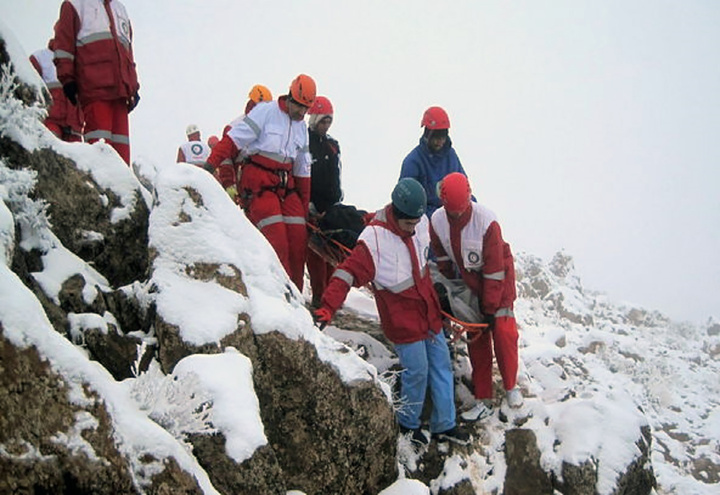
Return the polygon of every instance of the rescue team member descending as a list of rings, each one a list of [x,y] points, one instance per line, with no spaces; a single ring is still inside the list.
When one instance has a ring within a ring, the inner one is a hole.
[[[186,130],[186,134],[188,141],[182,144],[179,148],[176,162],[179,163],[183,162],[192,164],[201,167],[205,167],[207,159],[210,153],[210,147],[201,140],[201,134],[197,125],[193,124],[187,126]]]
[[[280,97],[278,101],[264,102],[256,105],[242,121],[236,122],[211,152],[208,163],[214,167],[219,181],[226,190],[236,188],[236,172],[231,161],[246,156],[241,171],[238,190],[247,217],[263,234],[269,241],[290,278],[302,291],[307,241],[306,222],[310,198],[311,157],[308,148],[308,133],[304,118],[316,95],[316,85],[311,77],[301,74],[292,81],[288,94]]]
[[[328,135],[328,131],[333,121],[333,107],[329,99],[323,96],[318,96],[313,106],[308,110],[309,120],[309,147],[312,158],[311,177],[310,221],[316,224],[325,214],[328,208],[341,201],[343,196],[340,178],[341,170],[340,149],[338,141]],[[312,292],[312,307],[317,308],[320,304],[320,299],[332,273],[333,266],[309,248],[306,259]]]
[[[78,106],[71,104],[65,95],[57,76],[56,68],[53,61],[53,40],[50,40],[47,48],[36,51],[30,56],[30,62],[40,75],[49,89],[52,100],[48,108],[48,115],[44,121],[45,126],[58,138],[67,142],[81,142],[84,122],[84,118],[81,110]]]
[[[437,185],[448,173],[459,172],[466,175],[449,137],[450,122],[448,115],[444,109],[435,105],[426,110],[421,121],[421,126],[424,130],[419,143],[406,157],[403,161],[401,169],[400,178],[409,177],[416,178],[423,186],[428,197],[427,215],[429,219],[441,203],[437,193]]]
[[[514,264],[510,247],[503,239],[500,226],[494,213],[483,206],[471,201],[471,190],[467,177],[460,173],[453,173],[445,177],[439,187],[443,207],[434,212],[431,220],[430,235],[433,250],[436,254],[440,272],[448,278],[454,278],[455,266],[465,283],[478,298],[485,323],[489,323],[489,331],[484,332],[480,338],[468,345],[476,405],[461,416],[467,420],[476,420],[489,415],[489,410],[482,400],[493,398],[492,374],[493,344],[509,407],[521,407],[523,399],[517,384],[518,358],[518,332],[513,310],[513,304],[516,297]]]
[[[226,126],[223,130],[223,136],[227,133],[234,124],[242,120],[258,103],[272,101],[273,99],[271,91],[266,87],[257,83],[251,89],[248,94],[248,99],[243,114]]]
[[[400,179],[392,193],[392,202],[377,213],[360,235],[358,243],[349,256],[337,269],[323,295],[321,307],[313,313],[316,324],[322,329],[342,305],[351,287],[359,287],[373,281],[375,298],[383,332],[394,346],[404,371],[401,375],[401,401],[403,406],[397,413],[401,431],[409,435],[414,443],[426,445],[428,440],[421,428],[421,417],[426,391],[429,386],[433,407],[430,419],[430,429],[433,438],[467,444],[471,437],[456,427],[453,375],[449,350],[444,334],[439,300],[433,286],[428,267],[429,234],[428,221],[424,214],[426,206],[426,196],[421,184],[412,178]]]
[[[139,102],[138,83],[132,48],[132,27],[124,5],[118,0],[66,0],[61,5],[59,19],[55,25],[54,48],[54,58],[58,78],[69,101],[82,107],[85,119],[85,142],[92,143],[102,138],[112,146],[129,166],[130,162],[130,148],[128,115]]]

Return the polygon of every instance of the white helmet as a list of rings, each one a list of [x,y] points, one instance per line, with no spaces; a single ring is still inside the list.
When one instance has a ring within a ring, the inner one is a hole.
[[[195,133],[200,132],[200,131],[197,125],[193,124],[191,124],[187,126],[186,131],[186,135],[188,136]]]

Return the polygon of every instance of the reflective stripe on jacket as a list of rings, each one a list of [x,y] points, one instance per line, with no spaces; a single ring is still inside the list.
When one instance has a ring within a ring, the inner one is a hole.
[[[59,19],[55,26],[54,47],[54,55],[58,78],[63,85],[74,80],[78,86],[78,99],[83,104],[94,101],[128,98],[135,95],[139,88],[132,48],[132,31],[131,24],[124,5],[118,0],[65,0],[61,6]]]
[[[447,215],[444,208],[437,209],[431,220],[430,234],[432,247],[437,256],[439,269],[447,274],[448,263],[452,262],[456,265],[464,281],[479,298],[482,312],[486,314],[495,315],[501,310],[506,309],[512,310],[513,304],[516,297],[514,263],[509,245],[503,240],[500,226],[494,213],[478,203],[471,203],[472,208],[458,218],[452,218]]]
[[[402,232],[391,212],[391,205],[376,213],[375,219],[361,233],[358,244],[347,259],[338,267],[323,295],[322,304],[334,312],[341,306],[351,286],[359,287],[373,281],[376,303],[383,330],[388,339],[397,344],[409,343],[424,340],[432,333],[437,334],[442,327],[440,308],[427,265],[429,246],[428,221],[424,216],[412,235]]]

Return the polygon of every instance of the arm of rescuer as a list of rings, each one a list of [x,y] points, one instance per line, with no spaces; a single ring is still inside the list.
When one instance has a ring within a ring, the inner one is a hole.
[[[482,305],[482,312],[486,315],[494,315],[500,308],[505,282],[504,245],[500,225],[495,221],[490,224],[483,238],[483,265],[481,270],[482,278],[482,293],[481,297]]]
[[[56,67],[58,79],[63,86],[76,81],[75,70],[76,40],[80,27],[80,20],[77,12],[70,1],[64,1],[61,6],[60,11],[59,18],[54,27],[54,62]]]
[[[309,206],[311,195],[311,171],[312,157],[309,151],[309,139],[306,132],[306,138],[303,148],[299,149],[293,163],[293,168],[292,172],[295,180],[296,188],[302,202],[307,219],[309,212]]]
[[[360,240],[348,257],[337,268],[333,274],[322,296],[320,309],[316,310],[314,315],[316,322],[322,323],[321,329],[330,321],[335,313],[343,304],[351,287],[360,287],[367,284],[375,278],[375,266],[369,251],[364,242]]]
[[[176,163],[181,163],[186,161],[185,155],[182,149],[182,147],[179,147],[178,150],[177,158],[176,159]]]
[[[438,269],[442,275],[449,279],[453,279],[457,277],[454,272],[453,263],[450,257],[445,250],[443,245],[433,227],[432,222],[430,222],[430,242],[432,251],[436,257]]]
[[[211,165],[214,170],[214,175],[225,190],[235,185],[236,179],[236,175],[233,163],[234,157],[239,153],[239,149],[226,133],[222,138],[212,149],[210,155],[207,160],[207,164]]]

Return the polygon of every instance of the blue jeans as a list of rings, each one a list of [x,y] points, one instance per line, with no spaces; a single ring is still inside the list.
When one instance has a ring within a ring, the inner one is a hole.
[[[420,418],[427,389],[429,385],[433,406],[430,421],[430,431],[435,434],[455,427],[454,379],[448,346],[443,331],[436,334],[429,332],[428,339],[408,344],[396,344],[395,348],[401,365],[404,369],[401,375],[401,398],[402,404],[398,414],[398,421],[401,426],[412,429],[420,428]]]

